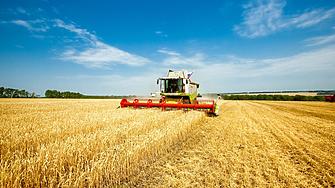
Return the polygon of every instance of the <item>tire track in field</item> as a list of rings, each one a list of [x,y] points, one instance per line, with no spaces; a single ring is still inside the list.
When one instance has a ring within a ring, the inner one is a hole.
[[[281,143],[282,151],[290,156],[291,156],[291,161],[295,164],[296,168],[301,170],[302,174],[308,176],[308,179],[313,180],[309,183],[317,184],[322,186],[333,185],[335,184],[334,178],[335,174],[334,163],[335,158],[334,154],[334,148],[333,146],[334,140],[322,134],[315,134],[309,129],[305,129],[305,127],[313,126],[313,124],[309,124],[305,121],[301,120],[301,114],[291,113],[285,113],[277,108],[268,108],[268,103],[264,104],[257,103],[257,104],[249,102],[248,105],[257,106],[260,114],[271,114],[269,121],[265,119],[261,122],[268,126],[269,130]],[[320,118],[311,117],[317,119],[318,122]]]
[[[317,102],[293,102],[295,103],[289,102],[285,102],[279,101],[281,102],[256,102],[254,103],[265,105],[270,107],[273,109],[285,112],[294,113],[298,115],[311,117],[315,117],[319,118],[323,120],[328,120],[333,121],[334,124],[335,122],[335,104],[331,103]],[[284,103],[286,105],[281,105]],[[312,103],[310,104],[307,103]]]
[[[250,186],[260,187],[264,186],[271,187],[283,187],[294,186],[305,187],[313,185],[316,186],[332,186],[334,177],[332,167],[324,164],[317,166],[324,161],[316,161],[310,156],[314,155],[320,158],[314,158],[324,160],[318,155],[306,146],[301,147],[303,141],[299,141],[296,130],[290,130],[290,123],[285,116],[282,116],[280,111],[264,109],[263,106],[248,102],[232,101],[226,101],[220,105],[220,116],[216,118],[206,118],[205,122],[195,130],[188,140],[182,143],[178,143],[172,151],[134,178],[132,182],[123,186],[148,187],[211,187],[216,186],[223,187]]]
[[[281,130],[277,125],[270,122],[275,118],[271,116],[273,112],[265,112],[260,110],[259,107],[248,104],[248,102],[238,102],[241,104],[243,113],[246,117],[252,121],[254,126],[259,130],[259,134],[264,136],[257,139],[261,144],[259,152],[263,154],[262,158],[264,158],[267,160],[271,160],[270,164],[264,170],[270,169],[276,171],[272,174],[277,179],[278,183],[284,181],[286,185],[305,186],[310,183],[307,177],[299,174],[300,173],[290,162],[290,157],[288,157],[286,152],[282,149],[283,145],[282,138],[289,138],[289,143],[294,143],[291,139],[285,135],[285,131]]]
[[[206,177],[199,178],[197,176],[199,173],[204,175],[211,172],[205,166],[207,158],[206,155],[208,151],[200,150],[204,147],[209,143],[207,139],[212,131],[208,125],[210,120],[220,118],[218,117],[207,117],[205,121],[194,130],[190,135],[185,142],[177,143],[169,153],[158,160],[153,164],[132,179],[131,181],[120,186],[123,187],[188,187],[188,186],[192,187],[202,185],[206,185],[208,178],[206,182]],[[222,116],[223,112],[228,111],[228,107],[220,104],[220,112]]]
[[[277,103],[275,107],[271,107],[274,102],[268,102],[264,103],[258,102],[250,102],[247,104],[253,105],[265,110],[271,111],[271,113],[267,113],[272,116],[275,115],[284,117],[281,119],[285,119],[287,120],[285,125],[288,124],[287,126],[292,127],[291,124],[295,125],[297,126],[294,126],[297,132],[302,133],[306,133],[306,135],[304,136],[311,137],[323,137],[323,139],[327,139],[327,143],[335,141],[335,123],[326,119],[322,119],[318,117],[308,115],[308,113],[298,113],[293,109],[290,111],[285,110],[281,110],[276,106],[280,105]],[[282,102],[281,105],[283,108],[287,104],[284,102]],[[300,108],[298,102],[297,104],[297,108]],[[304,140],[304,137],[300,138]]]
[[[310,127],[312,127],[317,125],[320,127],[324,126],[328,128],[328,127],[332,127],[335,126],[335,124],[331,123],[327,121],[323,121],[318,118],[304,116],[309,119],[306,120],[299,115],[295,115],[294,113],[282,112],[277,112],[277,111],[267,107],[266,108],[267,104],[266,103],[263,107],[262,104],[259,104],[260,109],[264,108],[263,109],[263,110],[268,111],[275,117],[272,117],[273,120],[277,119],[281,119],[281,124],[279,124],[283,126],[277,126],[283,128],[290,129],[290,131],[283,131],[287,133],[287,132],[292,133],[287,135],[291,135],[294,133],[295,137],[302,141],[309,142],[309,144],[313,144],[314,143],[312,138],[323,138],[319,140],[323,140],[326,143],[332,143],[334,142],[332,134],[324,134],[319,130],[315,130]],[[256,105],[258,104],[252,103],[248,103],[251,105]],[[328,129],[325,129],[321,131],[328,131]],[[319,146],[320,149],[323,149],[320,145]],[[265,113],[267,112],[262,112]],[[280,118],[277,117],[282,117]],[[333,148],[328,148],[331,149]],[[328,151],[330,150],[325,150]]]

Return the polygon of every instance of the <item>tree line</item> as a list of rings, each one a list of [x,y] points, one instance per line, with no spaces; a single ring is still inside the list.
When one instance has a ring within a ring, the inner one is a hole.
[[[80,92],[75,92],[65,91],[63,92],[55,90],[46,90],[45,95],[46,98],[81,98],[85,95],[78,93]]]
[[[62,92],[57,90],[46,90],[45,95],[46,98],[65,98],[90,99],[117,99],[137,97],[135,95],[125,96],[116,96],[112,95],[108,96],[98,96],[84,95],[78,92],[74,92],[66,91]]]
[[[40,97],[40,96],[35,94],[35,92],[33,92],[31,93],[25,90],[22,90],[11,88],[0,87],[0,98],[31,98]]]
[[[116,99],[131,98],[136,98],[136,95],[123,95],[117,96],[117,95],[101,96],[90,96],[86,95],[82,98],[89,99]]]
[[[221,93],[221,98],[228,100],[259,100],[282,101],[325,101],[324,96],[309,96],[297,95],[293,96],[285,95],[261,95],[263,94],[255,95],[222,95]],[[108,96],[100,96],[84,95],[78,92],[65,91],[63,92],[56,90],[46,90],[45,95],[46,98],[70,98],[93,99],[116,99],[129,98],[133,98],[137,97],[134,95],[124,96],[126,95],[120,96],[116,96],[112,95]],[[8,88],[0,87],[0,98],[37,98],[41,97],[34,92],[31,93],[25,90],[21,90],[12,88]]]
[[[324,96],[309,96],[297,95],[293,96],[285,95],[264,95],[258,94],[260,95],[223,95],[220,97],[226,100],[260,100],[279,101],[325,101],[325,100]]]

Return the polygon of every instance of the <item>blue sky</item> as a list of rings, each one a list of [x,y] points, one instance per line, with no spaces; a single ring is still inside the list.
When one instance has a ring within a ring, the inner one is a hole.
[[[335,89],[335,0],[319,0],[289,1],[277,0],[211,1],[207,2],[190,0],[178,1],[123,1],[33,0],[29,1],[9,0],[2,0],[0,8],[0,86],[23,89],[42,95],[48,89],[77,91],[84,94],[109,95],[133,94],[146,95],[158,90],[155,79],[166,76],[168,69],[194,71],[191,79],[200,83],[200,93],[217,92],[265,91]]]

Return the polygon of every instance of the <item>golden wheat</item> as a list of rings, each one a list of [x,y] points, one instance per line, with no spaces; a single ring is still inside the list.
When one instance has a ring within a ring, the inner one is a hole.
[[[184,113],[180,111],[166,112],[151,109],[147,110],[116,109],[120,100],[5,100],[0,100],[0,111],[1,187],[109,187],[113,186],[128,187],[288,187],[335,187],[335,103],[318,102],[220,101],[220,117],[206,117],[203,113],[195,112]]]
[[[178,143],[172,151],[158,160],[147,169],[133,178],[133,182],[124,183],[124,186],[153,187],[335,187],[335,146],[334,142],[335,120],[335,104],[322,102],[275,102],[223,101],[220,107],[220,116],[216,118],[207,117],[202,126],[198,126],[188,140],[182,143]]]
[[[163,112],[159,110],[148,110],[116,109],[120,100],[1,100],[1,114],[0,119],[1,133],[1,187],[61,187],[112,186],[125,181],[153,162],[160,156],[168,152],[175,143],[185,140],[190,132],[204,118],[204,114],[196,112],[184,113],[179,111],[169,112]]]

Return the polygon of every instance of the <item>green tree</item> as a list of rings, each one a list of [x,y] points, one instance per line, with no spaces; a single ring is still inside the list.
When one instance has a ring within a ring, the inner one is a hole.
[[[5,88],[4,87],[0,87],[0,97],[3,98],[5,97]]]
[[[46,98],[53,98],[53,94],[51,93],[54,93],[50,90],[46,90],[45,95]]]
[[[12,98],[12,97],[14,90],[11,88],[5,88],[5,92],[4,90],[5,96],[7,98]]]
[[[27,97],[26,92],[25,90],[22,90],[18,92],[20,93],[20,98],[26,98]]]
[[[13,98],[19,98],[20,96],[20,91],[18,89],[14,89],[13,94]]]

